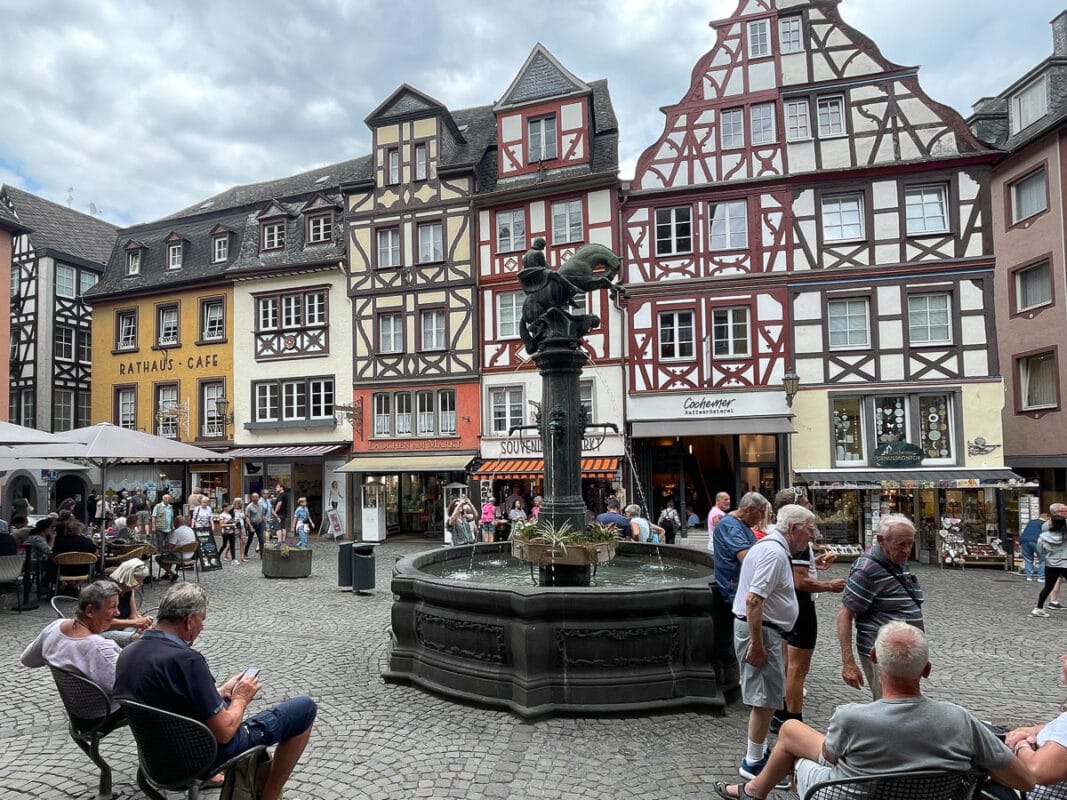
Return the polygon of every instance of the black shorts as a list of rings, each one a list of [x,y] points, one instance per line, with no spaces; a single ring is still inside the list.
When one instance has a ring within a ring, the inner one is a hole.
[[[798,594],[799,612],[796,623],[792,631],[783,637],[789,646],[801,649],[814,650],[817,637],[817,616],[814,601],[808,593]]]

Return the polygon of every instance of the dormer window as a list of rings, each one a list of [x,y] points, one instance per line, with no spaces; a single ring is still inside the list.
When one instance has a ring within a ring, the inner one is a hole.
[[[228,260],[229,239],[228,235],[224,234],[213,237],[212,241],[213,263],[219,263]]]
[[[173,243],[168,246],[168,269],[172,270],[181,268],[183,256],[183,247],[181,243]]]
[[[557,159],[556,122],[555,115],[528,120],[529,163]]]
[[[1024,129],[1046,115],[1048,108],[1046,79],[1042,76],[1011,98],[1010,105],[1012,134]]]
[[[126,267],[126,274],[132,276],[140,274],[141,262],[141,255],[140,251],[127,252]]]
[[[266,222],[262,224],[261,250],[278,250],[284,248],[285,240],[285,223],[280,221],[278,222]]]
[[[307,240],[309,244],[319,244],[329,242],[332,238],[332,215],[328,213],[312,215],[307,218]]]

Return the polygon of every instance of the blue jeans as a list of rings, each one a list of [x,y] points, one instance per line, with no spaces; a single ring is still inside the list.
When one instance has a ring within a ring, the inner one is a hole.
[[[1038,564],[1038,572],[1037,576],[1039,580],[1044,580],[1045,574],[1045,559],[1043,554],[1038,550],[1036,541],[1028,541],[1022,540],[1020,544],[1026,578],[1032,578],[1034,570],[1034,559],[1037,558]]]
[[[261,745],[270,746],[298,736],[311,727],[317,715],[317,704],[307,696],[297,696],[247,718],[239,727],[233,738],[224,745],[220,745],[213,766],[207,771],[209,774],[226,761],[253,747]]]

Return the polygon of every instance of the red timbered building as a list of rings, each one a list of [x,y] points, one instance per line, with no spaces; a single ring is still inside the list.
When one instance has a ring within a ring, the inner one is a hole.
[[[498,504],[516,488],[530,499],[539,494],[543,472],[542,440],[534,429],[508,436],[512,426],[533,424],[541,397],[541,380],[518,335],[524,294],[517,278],[524,255],[536,238],[546,239],[545,255],[551,268],[558,268],[584,244],[599,243],[618,253],[618,129],[605,80],[586,83],[572,74],[538,43],[493,110],[497,140],[486,155],[486,167],[476,195],[478,286],[481,314],[482,418],[481,463],[474,474],[483,498],[493,497]],[[603,289],[585,295],[586,310],[602,320],[586,337],[587,362],[579,387],[591,423],[623,426],[623,340],[621,312]],[[605,427],[589,427],[583,442],[583,491],[592,508],[601,512],[605,494],[618,488],[624,447],[622,436]]]
[[[840,20],[836,0],[742,0],[732,17],[713,23],[717,43],[695,66],[689,88],[678,103],[667,108],[663,134],[641,157],[621,215],[630,289],[628,407],[639,481],[653,494],[655,509],[669,497],[706,513],[717,492],[759,490],[770,496],[795,478],[818,488],[832,483],[854,489],[812,492],[825,518],[841,522],[841,541],[857,541],[886,510],[903,510],[933,528],[939,515],[967,505],[953,494],[921,491],[961,480],[1003,479],[995,449],[976,455],[970,441],[1000,442],[1001,383],[993,322],[993,266],[988,186],[992,153],[974,138],[957,112],[928,98],[918,83],[918,70],[886,61],[872,41]],[[888,466],[892,449],[904,449],[918,474],[908,479]],[[992,489],[970,505],[985,506]]]

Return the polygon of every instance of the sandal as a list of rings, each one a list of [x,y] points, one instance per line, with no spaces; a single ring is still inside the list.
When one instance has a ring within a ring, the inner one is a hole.
[[[204,789],[221,788],[225,781],[225,773],[219,773],[206,780],[201,781],[200,787]]]
[[[747,793],[745,789],[745,783],[731,784],[726,784],[725,782],[717,781],[714,786],[716,794],[724,800],[766,800],[763,798],[757,798]],[[727,791],[730,786],[736,787],[736,794],[732,794]]]

